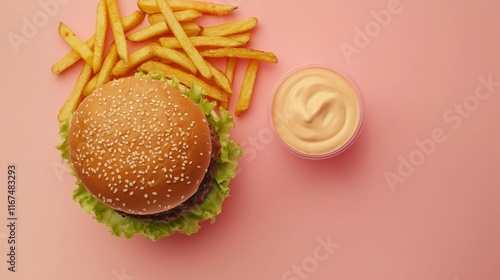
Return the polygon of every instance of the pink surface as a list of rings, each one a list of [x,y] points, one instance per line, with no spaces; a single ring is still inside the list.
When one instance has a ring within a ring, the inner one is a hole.
[[[57,24],[62,20],[84,39],[93,33],[96,1],[40,1],[4,2],[1,13],[0,39],[3,68],[1,113],[0,194],[0,279],[292,279],[384,280],[388,279],[431,280],[500,279],[500,171],[500,125],[500,69],[499,2],[491,0],[467,1],[420,1],[402,0],[334,1],[220,0],[241,6],[231,18],[259,17],[259,25],[254,34],[252,47],[275,52],[281,61],[276,65],[262,64],[251,108],[237,123],[232,135],[245,149],[239,176],[232,182],[232,192],[215,224],[206,224],[200,232],[189,237],[177,235],[154,243],[142,238],[121,239],[111,236],[106,228],[81,211],[71,198],[74,181],[62,164],[54,147],[58,143],[56,115],[79,73],[77,68],[55,78],[50,72],[50,65],[69,49],[57,35]],[[274,84],[288,69],[307,62],[323,62],[342,68],[356,80],[364,93],[366,110],[364,130],[351,148],[337,157],[322,161],[308,161],[291,155],[272,133],[266,109],[269,95]],[[11,163],[17,164],[17,273],[7,272],[7,166]],[[9,39],[9,33],[25,38],[17,47]],[[121,7],[125,13],[134,11],[134,0]],[[35,17],[38,25],[28,31],[25,26]],[[58,3],[49,9],[42,3]]]

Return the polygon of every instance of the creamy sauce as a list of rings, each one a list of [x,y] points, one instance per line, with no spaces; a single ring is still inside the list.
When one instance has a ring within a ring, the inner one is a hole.
[[[282,141],[291,148],[300,153],[307,155],[324,155],[336,151],[349,141],[356,132],[360,122],[360,103],[354,87],[344,78],[339,74],[331,70],[320,67],[312,67],[303,69],[286,77],[276,89],[272,105],[272,118],[275,129]]]

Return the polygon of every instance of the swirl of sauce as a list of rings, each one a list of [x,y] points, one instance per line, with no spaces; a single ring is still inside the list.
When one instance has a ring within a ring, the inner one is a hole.
[[[326,68],[318,67],[312,67],[303,69],[288,76],[277,86],[272,104],[272,118],[274,127],[281,140],[292,149],[302,154],[316,156],[324,155],[334,152],[339,149],[351,139],[357,130],[360,123],[360,105],[356,91],[348,81],[338,73]]]

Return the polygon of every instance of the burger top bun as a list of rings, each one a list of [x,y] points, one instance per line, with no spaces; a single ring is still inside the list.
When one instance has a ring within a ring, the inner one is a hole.
[[[164,82],[147,78],[129,77],[112,81],[97,89],[82,101],[73,116],[69,132],[70,159],[78,176],[88,191],[107,206],[126,213],[141,215],[163,212],[175,207],[185,201],[196,192],[200,183],[204,177],[210,162],[212,144],[208,123],[201,109],[177,89]]]

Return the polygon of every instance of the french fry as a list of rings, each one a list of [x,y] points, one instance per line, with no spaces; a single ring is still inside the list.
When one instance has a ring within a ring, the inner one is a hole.
[[[133,29],[143,22],[145,15],[142,11],[138,10],[124,17],[122,17],[121,21],[123,26],[124,32],[127,32]]]
[[[250,41],[251,37],[251,33],[247,32],[246,33],[236,34],[226,36],[226,38],[239,41],[243,43],[243,45],[245,45]]]
[[[143,22],[145,15],[142,11],[138,10],[126,16],[121,18],[121,21],[123,26],[124,32],[127,32],[133,29]]]
[[[60,110],[58,116],[58,122],[64,122],[68,117],[70,115],[74,112],[80,103],[82,99],[83,92],[86,85],[90,79],[92,74],[92,66],[85,63],[75,85],[68,98]]]
[[[182,28],[188,37],[194,36],[198,36],[202,29],[201,26],[194,22],[182,22],[180,24]]]
[[[179,22],[184,22],[191,21],[202,16],[203,14],[200,12],[196,10],[190,9],[185,9],[187,10],[182,10],[174,12],[174,14],[176,18]]]
[[[168,33],[169,29],[165,21],[161,21],[159,22],[154,24],[146,27],[135,32],[127,36],[127,40],[135,42],[140,42],[148,40],[154,37]]]
[[[191,43],[188,38],[188,37],[179,22],[176,20],[172,10],[169,5],[165,0],[156,0],[158,6],[161,12],[166,20],[168,25],[172,32],[178,40],[184,50],[198,70],[202,76],[208,79],[212,79],[213,75],[209,67],[203,58],[195,47]]]
[[[232,85],[233,85],[234,76],[236,67],[237,59],[235,58],[227,58],[226,64],[225,71],[224,73],[228,80],[231,86]],[[228,100],[227,102],[225,102],[221,103],[221,106],[227,110],[229,106],[229,101],[231,99],[232,92],[226,92],[226,93]]]
[[[277,63],[278,61],[277,57],[273,53],[250,49],[244,48],[220,48],[216,49],[210,49],[199,52],[202,57],[220,58],[223,57],[232,57],[252,59],[267,62],[273,63]]]
[[[117,77],[125,74],[129,72],[142,63],[154,57],[154,43],[143,47],[135,51],[128,56],[127,63],[122,59],[114,66],[111,72],[113,76]],[[117,51],[119,55],[119,53],[118,44],[117,46]]]
[[[132,33],[127,36],[127,40],[134,42],[141,42],[146,41],[153,38],[157,36],[168,34],[170,30],[165,21],[159,22],[136,31]],[[198,35],[202,28],[197,24],[193,22],[184,22],[180,24],[188,37]]]
[[[235,58],[231,58],[231,57],[227,59],[226,64],[225,70],[225,74],[231,84],[233,84],[234,76],[236,67],[237,59]]]
[[[93,92],[97,88],[101,86],[110,80],[112,68],[118,63],[119,59],[117,51],[116,44],[113,42],[110,47],[101,67],[100,71],[89,81],[85,87],[84,91],[84,95],[87,96]]]
[[[96,88],[100,87],[106,83],[110,80],[112,68],[117,64],[119,60],[119,56],[117,52],[117,48],[115,43],[113,42],[110,47],[101,67],[100,71],[98,74],[98,76],[96,84]]]
[[[113,36],[117,46],[117,50],[119,55],[122,60],[126,63],[128,62],[128,49],[126,40],[125,36],[125,32],[121,21],[121,17],[119,11],[117,0],[106,0],[108,10],[108,14]]]
[[[192,83],[196,84],[202,87],[208,97],[209,97],[222,102],[227,102],[227,96],[218,89],[210,85],[201,79],[193,75],[172,67],[166,64],[160,62],[154,61],[147,61],[138,67],[138,70],[147,73],[161,73],[167,78],[177,78],[181,84],[182,84],[190,88]]]
[[[220,15],[224,15],[228,14],[239,7],[235,6],[221,4],[200,1],[170,0],[167,2],[171,7],[173,11],[179,11],[192,9],[200,12],[203,14]],[[158,5],[155,0],[138,0],[137,3],[139,9],[148,14],[160,13],[160,9]]]
[[[93,92],[96,87],[98,75],[94,75],[88,82],[85,87],[83,93],[84,96],[87,96]]]
[[[181,52],[170,48],[163,47],[158,45],[154,45],[154,53],[156,56],[169,62],[175,63],[190,71],[191,73],[195,74],[197,73],[197,69],[196,67],[189,58],[188,56]]]
[[[153,25],[159,22],[166,22],[165,19],[161,13],[157,13],[153,14],[149,14],[148,17],[148,21],[150,25]]]
[[[93,62],[93,59],[94,55],[90,48],[79,38],[75,34],[68,26],[61,22],[58,29],[59,33],[61,36],[71,47],[74,50],[84,59],[86,63],[92,66]]]
[[[232,90],[231,85],[228,79],[223,72],[222,72],[211,64],[207,62],[213,74],[214,75],[213,80],[217,86],[219,86],[226,94],[231,94]]]
[[[53,74],[58,74],[62,72],[73,65],[81,59],[81,57],[76,51],[72,50],[58,61],[51,66],[51,70]],[[144,13],[141,11],[136,11],[126,16],[122,19],[123,26],[125,31],[129,31],[137,26],[143,21],[144,17]],[[95,41],[95,35],[87,40],[85,44],[91,49],[95,48],[94,47]]]
[[[242,115],[249,107],[257,74],[259,64],[259,60],[250,60],[242,83],[240,94],[238,98],[236,107],[235,111],[235,115],[238,117]]]
[[[153,14],[149,14],[147,18],[150,25],[153,25],[159,22],[165,21],[165,19],[161,13],[155,13]]]
[[[241,41],[236,40],[224,37],[219,37],[197,36],[193,36],[188,38],[192,45],[196,47],[239,47],[244,45],[245,43]],[[163,37],[159,38],[159,42],[165,47],[172,48],[181,48],[179,41],[174,37]]]
[[[61,59],[52,65],[51,70],[52,74],[59,74],[76,63],[77,62],[82,58],[79,53],[77,53],[73,48],[70,52]],[[91,49],[94,48],[95,40],[95,36],[93,36],[84,43]]]
[[[234,34],[243,33],[251,30],[257,25],[258,21],[254,16],[249,18],[232,22],[204,28],[201,32],[201,36],[225,36]]]
[[[94,73],[98,72],[102,64],[104,50],[107,30],[107,9],[105,0],[101,0],[98,5],[97,9],[96,18],[95,39],[94,54],[93,65],[92,63]]]
[[[178,11],[174,12],[175,18],[180,22],[192,21],[193,20],[203,15],[199,11],[193,10],[185,10],[183,11]],[[158,14],[150,14],[148,17],[148,22],[152,25],[159,22],[163,21],[164,23],[165,19],[161,13],[156,13]]]

